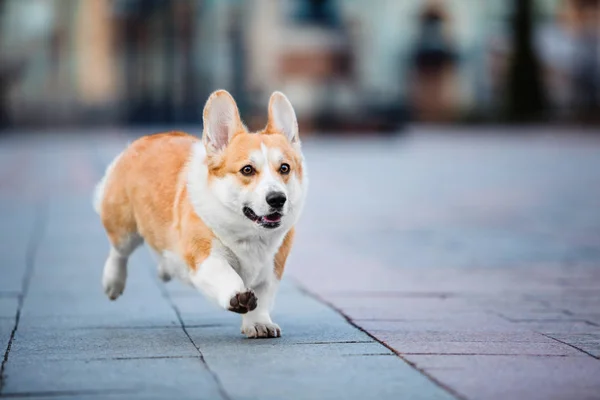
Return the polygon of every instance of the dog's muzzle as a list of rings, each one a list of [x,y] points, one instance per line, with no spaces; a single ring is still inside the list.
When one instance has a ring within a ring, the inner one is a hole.
[[[243,208],[243,212],[246,217],[252,221],[266,228],[271,229],[276,228],[280,226],[283,215],[279,212],[274,212],[263,216],[259,216],[250,208],[246,206]]]

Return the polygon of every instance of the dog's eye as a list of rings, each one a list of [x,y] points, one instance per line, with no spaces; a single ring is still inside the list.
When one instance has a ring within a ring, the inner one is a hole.
[[[285,163],[280,166],[279,171],[280,173],[285,175],[289,173],[290,171],[290,165]]]
[[[250,176],[254,174],[255,170],[251,165],[246,165],[239,171],[245,176]]]

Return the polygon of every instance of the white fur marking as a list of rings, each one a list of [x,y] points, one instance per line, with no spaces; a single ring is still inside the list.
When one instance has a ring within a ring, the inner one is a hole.
[[[240,277],[223,257],[212,254],[198,266],[195,274],[191,278],[193,285],[203,292],[204,295],[225,309],[229,308],[231,298],[238,293],[245,291],[244,283]]]
[[[263,156],[264,153],[260,151],[254,151],[250,153],[250,157],[249,158],[250,160],[257,169],[262,169],[265,165],[267,161]]]
[[[93,199],[93,205],[96,212],[100,214],[101,210],[102,202],[104,198],[104,194],[107,181],[114,167],[122,155],[124,153],[119,153],[108,166],[105,171],[104,175],[95,187]]]
[[[277,167],[282,163],[284,158],[283,155],[282,151],[278,148],[269,148],[268,151],[268,159],[271,163],[273,166]]]
[[[256,309],[242,316],[242,325],[241,330],[246,336],[251,338],[260,337],[277,337],[281,336],[281,328],[271,320],[270,313],[272,309],[275,297],[279,284],[274,275],[269,277],[263,284],[255,288],[255,293],[258,299],[258,303]]]

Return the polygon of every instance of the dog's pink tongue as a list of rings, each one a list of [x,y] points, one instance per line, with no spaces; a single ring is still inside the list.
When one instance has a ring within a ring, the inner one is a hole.
[[[267,215],[262,217],[265,222],[276,222],[280,221],[281,218],[280,215],[276,214],[270,214],[272,215]]]

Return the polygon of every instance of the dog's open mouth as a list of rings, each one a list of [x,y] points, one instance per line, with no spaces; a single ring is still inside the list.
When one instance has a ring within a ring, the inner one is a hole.
[[[243,212],[246,217],[256,223],[266,228],[275,228],[279,226],[281,222],[282,214],[278,212],[276,212],[262,216],[258,216],[253,210],[248,207],[244,207]]]

